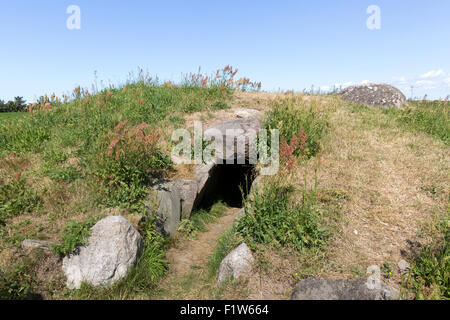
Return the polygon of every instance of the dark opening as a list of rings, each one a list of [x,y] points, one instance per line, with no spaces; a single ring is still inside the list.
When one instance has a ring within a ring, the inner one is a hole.
[[[199,209],[209,209],[212,205],[218,201],[222,201],[230,207],[243,207],[243,196],[245,198],[255,177],[253,165],[239,165],[235,164],[231,165],[224,164],[222,165],[216,165],[210,173],[210,178],[205,188],[205,193],[201,201],[198,206]]]

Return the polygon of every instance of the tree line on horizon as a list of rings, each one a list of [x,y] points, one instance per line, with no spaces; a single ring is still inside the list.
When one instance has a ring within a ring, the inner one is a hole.
[[[17,96],[12,100],[5,102],[6,101],[0,99],[0,113],[3,112],[22,112],[26,111],[26,100],[23,99],[23,97]]]

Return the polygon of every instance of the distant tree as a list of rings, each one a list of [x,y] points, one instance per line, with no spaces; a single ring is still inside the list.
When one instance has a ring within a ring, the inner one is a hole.
[[[6,106],[7,112],[16,112],[16,108],[14,102],[15,101],[11,101],[11,100],[7,102]]]
[[[36,103],[38,104],[45,103],[45,97],[44,96],[40,96],[37,100]]]
[[[0,100],[0,112],[22,112],[26,110],[26,101],[22,98],[24,97],[16,96],[13,101],[9,101],[5,103],[5,101],[4,100]]]
[[[6,105],[4,101],[2,100],[0,100],[0,112],[7,112],[6,109]]]
[[[21,112],[25,110],[25,106],[26,102],[23,98],[23,97],[18,96],[14,98],[14,105],[16,109],[15,111],[17,112]]]

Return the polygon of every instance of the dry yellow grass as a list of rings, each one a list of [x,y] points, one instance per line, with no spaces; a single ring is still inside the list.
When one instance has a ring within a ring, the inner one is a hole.
[[[344,189],[352,196],[343,209],[346,223],[342,227],[342,233],[337,234],[332,240],[330,262],[337,265],[342,264],[342,268],[328,271],[329,275],[344,276],[352,276],[350,266],[364,272],[369,265],[380,265],[385,262],[391,262],[394,266],[402,258],[402,254],[408,251],[408,241],[416,241],[418,232],[424,223],[434,219],[434,213],[443,212],[448,200],[448,182],[449,156],[448,147],[424,134],[407,132],[398,127],[395,122],[386,115],[376,111],[361,115],[352,113],[348,107],[337,110],[331,117],[332,131],[323,154],[318,179],[320,186]],[[442,193],[439,197],[431,197],[423,188],[432,185],[441,187]],[[395,277],[390,281],[398,283],[399,278]]]

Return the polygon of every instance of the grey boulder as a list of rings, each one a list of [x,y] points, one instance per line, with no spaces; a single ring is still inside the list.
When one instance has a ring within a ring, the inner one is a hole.
[[[261,118],[262,116],[261,112],[260,111],[255,109],[241,108],[236,108],[234,109],[233,109],[237,118]]]
[[[241,119],[225,121],[206,129],[204,135],[205,139],[221,139],[223,143],[223,149],[218,148],[213,162],[218,163],[233,163],[244,164],[246,161],[249,162],[252,156],[256,165],[256,145],[255,140],[261,128],[261,124],[259,118],[243,118]]]
[[[44,250],[50,250],[54,244],[54,243],[46,241],[36,240],[30,239],[26,239],[21,242],[21,248],[24,249],[34,249],[38,248]]]
[[[153,192],[145,202],[147,214],[153,215],[152,214],[156,215],[156,225],[158,230],[165,236],[171,236],[175,234],[178,229],[181,219],[181,195],[176,183],[170,182],[161,182],[153,187]]]
[[[62,269],[67,278],[67,287],[71,289],[79,289],[84,281],[93,286],[110,286],[121,278],[125,277],[129,268],[135,265],[143,246],[143,241],[141,236],[128,220],[120,216],[109,216],[99,221],[93,226],[86,245],[79,248],[73,253],[63,258],[63,262]]]
[[[391,107],[395,107],[399,108],[406,105],[406,98],[402,92],[396,88],[390,85],[381,83],[379,84],[372,83],[370,84],[351,86],[344,89],[339,93],[343,100],[352,102],[357,104],[361,104],[369,106],[375,106],[385,108]]]
[[[381,282],[380,282],[378,287],[376,286],[373,288],[368,285],[368,279],[361,278],[356,279],[333,280],[316,278],[310,278],[301,280],[295,288],[290,300],[394,300],[398,299],[398,295],[397,291]]]
[[[198,185],[197,181],[191,180],[182,180],[182,179],[175,181],[175,183],[180,193],[181,205],[181,219],[189,219],[197,196],[198,189]]]
[[[399,269],[400,273],[405,273],[409,271],[410,270],[410,266],[409,263],[402,259],[402,260],[399,261],[397,265]]]
[[[226,256],[220,264],[218,280],[218,287],[227,279],[232,278],[236,279],[240,276],[247,274],[252,270],[254,259],[251,251],[245,243],[243,243],[235,249]]]

